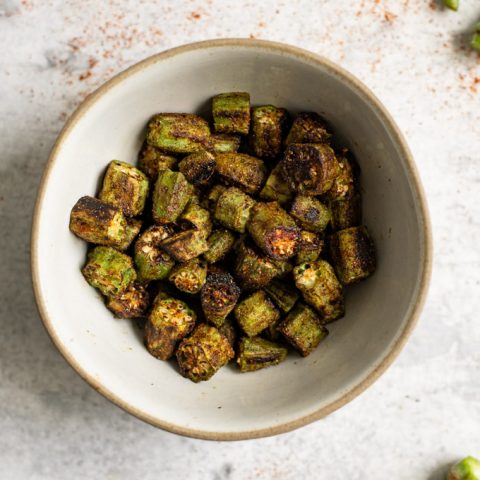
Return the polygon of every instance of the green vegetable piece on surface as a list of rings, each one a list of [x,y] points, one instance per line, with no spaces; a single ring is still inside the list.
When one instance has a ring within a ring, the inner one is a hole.
[[[263,203],[259,202],[252,208],[250,218],[247,227],[249,233],[256,244],[270,257],[279,260],[284,260],[293,256],[296,252],[300,231],[292,217],[275,202]]]
[[[212,111],[214,127],[215,132],[229,134],[248,134],[250,125],[250,97],[249,93],[243,92],[231,92],[220,94],[212,98]]]
[[[204,149],[210,137],[210,130],[207,121],[197,115],[185,113],[162,113],[154,116],[148,124],[147,139],[148,144],[158,148],[166,153],[179,154],[188,154]]]
[[[274,279],[274,280],[264,288],[266,292],[277,306],[282,312],[287,313],[292,309],[299,298],[299,293],[293,285],[287,284],[279,280]]]
[[[208,250],[204,253],[204,257],[207,262],[211,264],[215,263],[223,259],[229,252],[232,248],[235,242],[235,235],[230,231],[226,229],[217,229],[219,230],[214,230],[212,234],[207,238]]]
[[[288,123],[288,114],[285,109],[276,107],[271,105],[264,105],[266,106],[253,107],[251,111],[251,116],[252,126],[249,139],[253,154],[259,157],[270,158],[276,158],[281,154],[283,139]]]
[[[213,152],[220,153],[232,153],[237,152],[240,146],[241,141],[240,137],[235,135],[219,134],[211,135],[208,145],[208,149]]]
[[[177,350],[176,355],[181,374],[185,377],[196,383],[202,381],[209,380],[218,370],[229,362],[234,356],[234,351],[227,338],[217,328],[205,324],[201,324],[196,327],[191,336],[183,340],[180,344]]]
[[[196,318],[196,314],[186,303],[180,300],[172,298],[166,298],[162,293],[159,298],[155,300],[154,305],[148,317],[144,331],[144,338],[145,344],[149,352],[155,357],[162,360],[168,360],[173,354],[178,341],[187,336],[194,329]]]
[[[472,456],[468,456],[451,467],[451,468],[448,474],[447,480],[480,480],[480,461]]]
[[[187,293],[194,294],[198,293],[205,283],[207,275],[207,263],[196,258],[185,263],[175,266],[169,275],[169,279],[175,286],[179,290]]]
[[[356,194],[350,197],[345,197],[331,202],[330,205],[332,216],[332,229],[335,231],[342,230],[350,227],[359,226],[362,221],[362,206],[360,194]]]
[[[270,173],[264,186],[259,195],[261,199],[271,201],[276,201],[280,204],[288,203],[293,197],[293,193],[288,184],[283,177],[281,170],[281,165],[277,164]]]
[[[285,359],[288,352],[286,348],[267,340],[257,337],[253,338],[242,338],[239,343],[239,352],[236,360],[241,372],[249,372],[259,370],[271,366],[277,365]]]
[[[201,255],[208,250],[208,246],[205,235],[201,232],[197,230],[188,230],[175,234],[163,241],[161,245],[164,251],[165,251],[178,262],[186,262]]]
[[[330,236],[330,248],[332,260],[339,280],[345,285],[356,283],[370,276],[375,271],[376,265],[375,251],[373,243],[365,225],[360,227],[354,227],[339,231]]]
[[[201,185],[207,185],[215,172],[216,166],[216,161],[214,156],[212,153],[205,151],[200,151],[189,155],[182,160],[178,165],[179,170],[189,182],[196,186]]]
[[[328,143],[332,135],[329,132],[325,121],[317,113],[311,112],[301,112],[295,119],[285,140],[285,145],[301,143]]]
[[[82,269],[82,274],[90,285],[95,288],[99,289],[104,296],[118,295],[124,292],[132,282],[136,280],[137,276],[133,264],[132,259],[128,256],[110,247],[98,246],[89,252],[86,265]]]
[[[263,290],[258,290],[242,301],[236,306],[234,312],[237,322],[245,333],[250,337],[256,336],[280,318],[280,313],[268,296]]]
[[[215,220],[222,225],[230,229],[241,233],[245,232],[246,225],[249,219],[252,208],[255,204],[255,201],[248,195],[241,190],[235,187],[230,187],[222,192],[216,203],[214,214]]]
[[[324,240],[322,235],[314,232],[310,232],[303,229],[300,233],[300,238],[296,256],[295,259],[295,264],[298,265],[304,263],[313,262],[317,260],[322,252],[324,244]]]
[[[309,355],[328,334],[328,330],[322,325],[320,320],[314,311],[304,304],[298,304],[278,326],[278,330],[289,343],[305,357]]]
[[[236,329],[234,323],[230,317],[227,317],[224,321],[223,323],[218,329],[228,340],[233,349],[235,349],[235,346],[237,334]]]
[[[203,207],[208,209],[211,213],[213,215],[215,211],[216,206],[218,199],[223,192],[228,188],[224,186],[218,184],[213,186],[203,198],[201,204]]]
[[[443,0],[443,4],[447,7],[452,10],[457,11],[459,7],[460,0]]]
[[[476,51],[480,53],[480,21],[476,26],[476,31],[472,36],[470,44],[472,48]]]
[[[138,158],[138,168],[147,175],[149,179],[155,182],[160,171],[166,169],[172,169],[177,165],[178,161],[175,157],[166,154],[159,149],[150,145],[145,142],[140,150]]]
[[[325,200],[332,202],[338,200],[352,197],[360,191],[358,178],[360,171],[358,166],[353,157],[347,149],[342,149],[340,153],[337,156],[338,170],[338,174],[333,182],[332,186],[324,196]]]
[[[212,223],[210,217],[210,212],[199,205],[191,202],[186,208],[179,218],[179,223],[186,229],[196,229],[200,233],[206,238],[210,235],[212,228]]]
[[[320,315],[322,323],[328,323],[337,319],[344,315],[344,304],[343,289],[335,274],[333,267],[327,262],[323,260],[318,260],[314,262],[302,264],[294,268],[294,278],[296,286],[300,291],[306,303],[315,309]]]
[[[120,318],[131,319],[143,317],[149,305],[149,296],[145,284],[140,282],[132,282],[125,291],[117,295],[113,295],[106,298],[106,305],[109,310],[113,312],[116,317]]]
[[[121,244],[117,248],[122,251],[127,250],[139,233],[141,229],[142,225],[142,221],[139,219],[127,219],[126,222],[125,235],[123,239]]]
[[[312,232],[321,232],[326,229],[331,220],[331,213],[329,208],[314,197],[302,195],[297,195],[294,200],[291,207],[290,213],[301,227]]]

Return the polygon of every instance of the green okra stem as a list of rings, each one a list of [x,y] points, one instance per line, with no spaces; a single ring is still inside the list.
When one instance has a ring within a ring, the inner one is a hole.
[[[238,232],[243,233],[249,219],[252,208],[255,204],[255,201],[248,195],[241,190],[235,187],[231,187],[224,190],[218,198],[215,208],[214,215],[214,219],[223,226]]]
[[[145,173],[151,181],[155,182],[158,176],[159,171],[166,169],[174,169],[178,162],[177,158],[166,154],[159,149],[150,145],[145,142],[140,151],[138,157],[138,169]]]
[[[232,249],[235,242],[235,236],[230,230],[224,229],[213,230],[215,231],[207,238],[208,250],[203,255],[206,261],[211,264],[215,263],[223,259],[228,253]]]
[[[281,170],[281,165],[277,164],[272,170],[269,175],[264,186],[259,195],[261,199],[269,201],[276,201],[282,205],[288,203],[293,198],[293,193],[288,184],[283,177]]]
[[[212,100],[212,113],[215,132],[227,134],[240,134],[244,135],[248,134],[250,125],[250,95],[245,92],[229,92],[216,95]]]
[[[201,232],[197,230],[187,230],[173,235],[162,242],[161,245],[162,249],[178,262],[186,262],[203,254],[208,250],[208,246],[205,235]]]
[[[285,359],[288,352],[286,348],[280,345],[258,337],[252,338],[242,338],[239,343],[239,352],[236,360],[241,372],[251,372],[271,366],[277,365]]]
[[[293,308],[300,296],[298,290],[292,285],[286,283],[275,279],[264,288],[266,292],[276,305],[282,312],[287,313]]]
[[[207,151],[200,151],[189,155],[180,162],[178,166],[179,170],[189,182],[196,186],[201,185],[207,185],[211,179],[216,169],[216,163],[215,156],[211,153]]]
[[[471,456],[469,456],[454,464],[450,469],[446,480],[480,480],[480,460],[477,459]]]
[[[285,145],[301,143],[328,143],[332,136],[328,129],[326,122],[321,116],[313,112],[301,112],[295,119],[285,140]]]
[[[290,213],[295,219],[298,225],[302,227],[303,229],[314,232],[323,232],[331,221],[331,212],[329,208],[317,199],[311,196],[297,195],[294,200],[290,209]]]
[[[143,317],[147,310],[149,305],[149,295],[145,284],[140,282],[132,282],[125,291],[119,294],[107,297],[106,301],[106,305],[109,310],[113,312],[116,317],[121,318],[131,319]]]
[[[205,282],[207,275],[207,263],[196,258],[185,263],[175,266],[172,270],[169,276],[169,279],[177,289],[186,293],[194,294],[199,293]]]
[[[208,150],[217,153],[232,153],[237,152],[240,146],[241,141],[240,137],[236,135],[219,134],[211,135],[208,145]]]
[[[296,256],[295,260],[295,264],[298,265],[304,263],[313,262],[317,260],[322,252],[324,243],[323,235],[313,232],[302,230],[300,233],[300,238],[299,242]]]
[[[259,157],[270,158],[276,158],[281,154],[283,139],[288,123],[288,112],[284,109],[269,105],[265,106],[253,107],[251,110],[251,119],[252,123],[250,135],[250,145],[254,154]]]

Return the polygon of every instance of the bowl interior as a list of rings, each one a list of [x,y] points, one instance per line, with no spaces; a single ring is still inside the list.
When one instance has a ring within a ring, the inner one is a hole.
[[[132,412],[163,427],[182,433],[217,438],[245,437],[272,433],[299,425],[342,404],[362,383],[375,376],[375,371],[387,358],[409,327],[424,274],[425,256],[425,228],[418,191],[404,151],[391,125],[355,82],[326,63],[297,51],[243,42],[182,50],[153,58],[113,82],[88,102],[67,129],[57,149],[40,198],[33,251],[39,303],[49,332],[71,363],[101,391]],[[140,333],[130,321],[114,319],[104,306],[99,296],[83,279],[80,270],[85,258],[86,245],[68,231],[69,211],[81,195],[95,195],[99,179],[110,159],[118,159],[134,163],[144,134],[145,123],[152,114],[162,111],[191,112],[208,110],[210,97],[221,91],[250,91],[253,103],[283,106],[292,111],[318,111],[327,118],[341,142],[353,150],[361,166],[365,223],[371,231],[378,253],[378,271],[367,281],[347,290],[347,316],[330,327],[330,337],[306,360],[292,354],[281,366],[249,374],[239,374],[233,366],[222,369],[211,381],[195,385],[179,375],[174,365],[156,360],[144,349]]]

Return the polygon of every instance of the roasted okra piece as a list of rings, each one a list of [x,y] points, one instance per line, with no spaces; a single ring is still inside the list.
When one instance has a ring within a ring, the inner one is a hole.
[[[155,182],[158,176],[159,171],[166,169],[172,169],[177,165],[178,161],[175,157],[166,154],[159,149],[150,145],[146,141],[140,151],[138,157],[138,168],[148,176],[151,181]]]
[[[328,330],[322,325],[320,320],[314,311],[306,305],[299,303],[278,326],[278,330],[289,343],[305,357],[309,355],[328,334]]]
[[[242,338],[239,343],[237,360],[236,361],[241,372],[249,372],[259,370],[267,367],[276,365],[283,361],[286,357],[288,352],[286,348],[280,345],[258,337],[252,338]]]
[[[287,147],[280,163],[283,176],[289,183],[290,188],[297,193],[305,195],[320,195],[328,191],[332,186],[335,179],[338,174],[338,163],[333,150],[330,146],[323,144],[292,144]]]
[[[341,230],[351,227],[360,225],[362,221],[362,208],[361,197],[359,193],[357,193],[350,197],[344,197],[331,202],[330,205],[332,216],[331,224],[334,231]]]
[[[214,214],[215,220],[222,225],[230,229],[241,233],[245,232],[245,228],[249,219],[252,208],[255,204],[255,201],[248,195],[241,190],[235,187],[230,187],[222,192],[216,203]]]
[[[280,204],[288,203],[293,198],[293,193],[288,184],[283,177],[280,164],[277,164],[270,173],[264,186],[259,195],[262,200],[276,201]]]
[[[264,288],[266,292],[280,310],[284,313],[288,313],[292,309],[299,298],[299,293],[296,288],[292,285],[287,284],[279,280],[275,279]]]
[[[208,149],[213,152],[218,153],[229,153],[237,152],[240,146],[241,141],[240,137],[236,135],[219,134],[215,134],[210,137],[208,145]]]
[[[480,480],[480,461],[472,456],[468,456],[455,464],[450,468],[448,475],[447,480]]]
[[[185,377],[196,383],[210,379],[218,370],[229,362],[234,356],[234,351],[227,338],[217,328],[205,324],[201,324],[196,327],[191,336],[182,340],[177,350],[176,355],[181,374]]]
[[[332,135],[329,132],[326,123],[321,116],[313,112],[301,112],[295,119],[285,140],[285,145],[304,143],[328,143]]]
[[[248,231],[255,243],[269,256],[278,260],[285,260],[291,257],[295,254],[300,234],[300,231],[292,217],[275,202],[263,203],[259,202],[252,208],[250,218],[247,224]]]
[[[130,319],[143,317],[149,305],[149,295],[145,284],[140,282],[132,282],[125,291],[117,295],[112,295],[106,299],[106,307],[113,312],[116,317]]]
[[[223,259],[229,252],[232,248],[235,242],[235,236],[230,230],[224,229],[217,229],[219,230],[214,230],[212,234],[207,238],[208,250],[204,253],[204,257],[207,262],[211,264],[215,263]]]
[[[179,218],[179,222],[183,228],[188,229],[196,229],[200,233],[206,238],[210,235],[212,228],[212,223],[209,211],[201,207],[199,204],[191,202],[186,208]]]
[[[240,290],[233,278],[229,273],[221,271],[213,271],[208,273],[207,280],[201,291],[201,301],[202,309],[207,320],[218,327],[222,325],[225,319],[234,308],[240,295]]]
[[[214,155],[207,151],[200,151],[189,155],[180,162],[178,166],[179,170],[189,182],[196,186],[207,185],[215,172],[216,166],[216,161]]]
[[[330,238],[330,248],[332,260],[339,280],[346,285],[356,283],[370,276],[375,271],[376,263],[374,246],[370,236],[365,225],[358,227],[353,227],[335,232]]]
[[[233,349],[235,349],[235,345],[237,336],[237,332],[234,323],[230,317],[227,317],[224,321],[223,323],[218,329],[228,340]]]
[[[300,233],[300,238],[298,246],[297,253],[295,259],[295,264],[298,265],[304,263],[313,262],[317,260],[322,252],[324,244],[324,240],[322,235],[318,233],[302,230]]]
[[[231,92],[220,94],[212,98],[212,111],[214,127],[215,132],[229,134],[248,134],[250,125],[250,97],[249,93],[243,92]]]
[[[250,135],[250,145],[254,154],[259,157],[274,158],[280,155],[282,148],[283,139],[288,123],[288,112],[284,109],[270,105],[253,107],[251,111],[251,119],[252,123]]]
[[[177,342],[184,338],[191,332],[194,327],[196,319],[196,313],[184,302],[174,298],[169,298],[162,294],[155,301],[145,326],[144,333],[144,338],[145,344],[149,352],[155,357],[162,360],[167,360],[173,355]]]
[[[207,263],[197,258],[195,258],[185,263],[176,265],[171,272],[168,279],[173,283],[178,290],[191,294],[195,294],[199,292],[205,283],[207,275]]]
[[[217,166],[217,173],[220,181],[225,184],[237,187],[250,194],[255,194],[260,190],[267,178],[267,170],[262,160],[246,154],[240,153],[219,153],[215,155]]]
[[[182,173],[169,170],[162,170],[159,174],[154,188],[153,197],[153,216],[155,223],[164,224],[175,222],[191,199],[193,192],[193,187],[187,181]]]
[[[122,251],[127,250],[139,233],[141,229],[142,225],[142,220],[131,218],[133,219],[127,219],[126,222],[125,235],[123,239],[121,244],[119,244],[117,248]]]
[[[216,184],[212,187],[204,197],[201,203],[202,206],[210,211],[213,216],[216,206],[218,199],[223,192],[228,188],[223,185]]]
[[[208,246],[205,235],[201,232],[197,230],[187,230],[173,235],[162,242],[161,246],[165,252],[166,252],[178,262],[186,262],[201,255],[208,250]]]
[[[323,232],[331,221],[331,213],[329,208],[317,199],[311,196],[297,195],[294,200],[289,213],[294,217],[296,221],[303,229],[314,232]]]
[[[280,317],[280,313],[268,296],[263,290],[258,290],[240,302],[235,308],[234,312],[237,322],[245,333],[250,337],[256,336],[271,325],[275,323]]]
[[[323,260],[298,265],[294,270],[294,278],[296,287],[300,290],[305,301],[319,313],[322,323],[328,323],[344,316],[344,305],[343,288],[336,276],[333,267],[327,262]]]
[[[132,259],[128,256],[110,247],[98,246],[89,252],[86,265],[82,269],[82,274],[91,286],[99,289],[102,294],[106,296],[118,295],[126,291],[129,286],[137,277],[133,264]]]
[[[210,130],[207,121],[197,115],[185,113],[162,113],[154,116],[148,124],[147,139],[148,144],[158,148],[166,153],[179,154],[188,154],[204,149],[209,140]]]

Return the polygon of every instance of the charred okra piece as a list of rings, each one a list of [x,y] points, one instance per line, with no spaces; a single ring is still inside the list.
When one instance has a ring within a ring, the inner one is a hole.
[[[297,193],[305,195],[320,195],[326,192],[331,188],[338,173],[338,163],[332,148],[324,144],[290,144],[285,151],[283,158],[280,163],[284,177],[289,183],[290,188]]]
[[[288,120],[288,114],[285,109],[276,107],[271,105],[253,107],[251,112],[252,124],[252,128],[250,134],[250,144],[253,152],[257,157],[274,158],[280,155],[282,148],[283,137],[286,131]]]
[[[127,219],[126,222],[125,236],[124,237],[121,244],[117,247],[119,250],[124,251],[128,249],[128,248],[139,233],[142,225],[142,221],[138,219]]]
[[[260,190],[264,183],[267,177],[267,170],[262,160],[246,154],[238,153],[219,153],[215,156],[217,164],[217,172],[220,180],[227,185],[235,186],[250,194],[254,194]]]
[[[300,238],[296,256],[295,260],[295,264],[298,265],[303,263],[314,262],[319,258],[324,246],[324,240],[322,235],[317,233],[304,230],[300,231]]]
[[[300,231],[292,217],[275,202],[258,203],[252,208],[250,218],[247,225],[248,231],[255,242],[268,256],[278,260],[285,260],[291,257],[295,254],[300,235]]]
[[[177,350],[176,355],[181,374],[185,377],[196,383],[202,381],[209,380],[218,370],[229,362],[234,356],[234,352],[227,338],[215,327],[204,324],[200,324],[195,329],[190,337],[184,339],[180,344]]]
[[[235,349],[235,346],[237,334],[234,324],[231,318],[229,316],[218,329],[220,333],[222,333],[228,340],[231,346]]]
[[[447,480],[480,480],[480,461],[472,456],[468,456],[455,464],[450,469],[448,475]]]
[[[240,290],[233,278],[229,273],[220,271],[209,272],[206,282],[201,291],[201,301],[202,309],[208,321],[209,321],[218,327],[222,325],[226,317],[234,308],[240,295]]]
[[[259,370],[271,366],[277,365],[285,359],[288,352],[286,348],[267,340],[257,337],[253,338],[241,338],[239,345],[239,352],[236,360],[241,372],[249,372]]]
[[[322,117],[316,113],[312,112],[302,112],[294,120],[285,141],[285,145],[304,143],[328,143],[332,135],[329,132],[326,124]]]
[[[215,263],[223,259],[228,253],[232,248],[235,242],[235,235],[230,231],[226,229],[219,229],[214,231],[207,239],[208,249],[209,250],[204,253],[204,257],[207,262],[211,264]]]
[[[293,194],[288,184],[283,177],[281,170],[281,165],[277,164],[270,173],[264,186],[259,195],[262,200],[276,201],[280,204],[288,203],[293,198]]]
[[[214,216],[215,220],[222,225],[230,229],[241,233],[245,232],[245,228],[250,216],[250,213],[255,202],[252,198],[241,190],[235,187],[230,187],[223,192],[218,199],[216,204]]]
[[[266,292],[277,306],[282,312],[287,313],[293,308],[299,297],[299,293],[293,285],[288,285],[280,280],[274,280],[264,288]]]
[[[106,304],[107,308],[113,312],[116,317],[130,319],[142,317],[148,308],[149,304],[149,296],[145,284],[138,282],[132,282],[125,291],[117,295],[113,295],[107,298]]]
[[[179,170],[189,182],[196,186],[208,184],[214,173],[216,168],[216,161],[214,156],[212,153],[205,151],[199,151],[184,158],[178,165]]]
[[[345,197],[331,202],[330,206],[332,214],[332,227],[334,231],[341,230],[360,225],[362,221],[362,210],[361,197],[359,193],[357,193],[350,197]]]
[[[256,336],[275,322],[280,318],[280,313],[268,296],[263,290],[258,290],[240,302],[235,308],[234,312],[237,322],[245,333],[250,337]]]
[[[191,294],[195,294],[199,292],[205,283],[207,275],[207,264],[203,261],[196,258],[174,267],[169,276],[169,280],[173,283],[178,290]]]
[[[250,97],[249,93],[243,92],[231,92],[220,94],[212,98],[212,111],[214,127],[215,132],[229,134],[248,134],[250,125]]]
[[[191,202],[186,208],[179,218],[179,222],[183,228],[190,229],[196,229],[200,233],[206,238],[208,237],[211,232],[212,228],[212,224],[209,211],[203,208],[198,204]]]
[[[205,235],[201,232],[197,230],[187,230],[173,235],[162,242],[161,247],[172,257],[179,262],[186,262],[201,255],[208,250],[208,246]]]
[[[329,208],[314,197],[302,195],[297,195],[294,200],[291,207],[290,213],[301,227],[306,230],[314,232],[321,232],[326,229],[331,220],[331,213]]]
[[[239,136],[234,135],[220,134],[215,134],[210,137],[208,145],[208,149],[213,152],[218,153],[232,153],[237,152],[240,146],[241,141]]]
[[[193,193],[193,188],[187,181],[182,173],[169,170],[162,170],[159,174],[154,188],[153,197],[153,216],[155,223],[164,224],[175,222],[187,205]]]
[[[149,352],[155,357],[162,360],[167,360],[173,355],[177,342],[185,337],[193,330],[196,319],[196,313],[184,302],[177,299],[167,297],[161,293],[160,298],[155,299],[154,305],[149,315],[144,331],[144,338],[145,344]]]
[[[343,289],[335,274],[333,267],[327,262],[323,260],[318,260],[315,262],[301,264],[294,269],[294,278],[296,286],[301,292],[305,302],[315,309],[320,315],[321,323],[328,323],[344,316],[344,306]]]
[[[370,276],[375,271],[376,263],[374,246],[366,227],[363,226],[359,227],[353,227],[336,232],[330,238],[330,250],[335,270],[340,281],[345,285],[356,283]]]
[[[151,145],[158,148],[167,153],[178,154],[188,154],[204,149],[208,141],[210,134],[210,130],[207,121],[197,115],[185,113],[162,113],[154,116],[149,123],[146,140]]]
[[[99,246],[89,252],[87,263],[82,269],[82,274],[91,286],[99,289],[104,296],[118,295],[124,292],[132,282],[136,280],[137,276],[133,264],[132,259],[128,256],[110,247]]]
[[[222,185],[214,185],[208,192],[204,197],[200,205],[208,209],[211,213],[213,215],[215,211],[216,206],[218,199],[221,195],[221,194],[228,188]]]
[[[175,157],[165,154],[159,149],[150,145],[146,141],[143,145],[138,157],[138,168],[148,176],[151,181],[155,182],[158,176],[159,171],[166,169],[172,169],[177,165],[178,161]]]
[[[304,304],[298,304],[278,326],[278,330],[291,345],[300,352],[301,355],[305,357],[309,355],[328,334],[328,330],[322,325],[320,320],[314,311]]]

